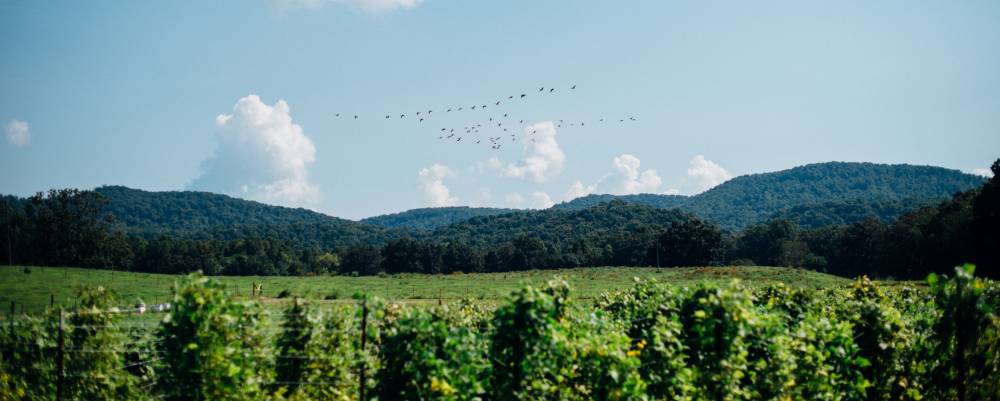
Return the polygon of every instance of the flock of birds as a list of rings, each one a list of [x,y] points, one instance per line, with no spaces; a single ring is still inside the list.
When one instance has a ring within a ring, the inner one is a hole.
[[[515,119],[510,113],[504,113],[500,116],[499,111],[495,115],[487,114],[488,120],[477,120],[459,129],[455,127],[442,127],[438,132],[438,140],[453,140],[457,142],[462,142],[463,138],[468,138],[467,142],[473,142],[480,145],[484,140],[493,150],[501,150],[503,139],[509,135],[511,143],[516,142],[518,138],[518,131],[513,128]],[[505,99],[500,99],[492,102],[467,106],[456,106],[444,109],[443,113],[453,113],[477,111],[482,112],[499,109],[503,104],[526,100],[530,95],[525,92],[518,95],[510,95]],[[421,124],[428,120],[435,111],[432,109],[417,111],[410,116],[405,113],[399,113],[398,119],[409,119]],[[561,119],[554,123],[556,128],[561,128],[565,125],[571,127],[586,127],[586,121],[574,121],[568,123]],[[557,88],[542,86],[534,94],[554,94]],[[634,116],[618,118],[618,123],[637,121]],[[535,142],[536,129],[532,129],[528,134],[530,142]],[[395,113],[384,114],[383,120],[395,119]],[[483,131],[488,131],[492,135],[484,138],[478,135]],[[607,119],[602,117],[590,123],[604,123]],[[517,118],[517,124],[524,125],[524,119]],[[567,90],[575,91],[577,87],[574,83]],[[358,120],[360,115],[354,114],[353,119]],[[340,118],[341,114],[336,112],[335,117]]]

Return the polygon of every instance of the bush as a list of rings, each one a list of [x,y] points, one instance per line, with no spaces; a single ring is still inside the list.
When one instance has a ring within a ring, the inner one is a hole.
[[[381,353],[385,357],[378,375],[378,388],[379,399],[394,400],[475,400],[483,398],[489,385],[489,373],[490,365],[485,355],[485,343],[475,334],[474,330],[450,320],[448,308],[429,310],[420,309],[412,310],[388,328],[382,340]]]
[[[222,284],[193,273],[176,289],[170,313],[165,316],[157,333],[158,351],[162,353],[163,362],[157,371],[157,386],[168,401],[196,400],[258,400],[264,393],[262,384],[270,381],[267,357],[270,349],[258,331],[266,325],[257,303],[235,301],[225,293]]]
[[[493,366],[492,400],[588,400],[592,399],[627,400],[644,398],[645,384],[638,373],[639,361],[635,354],[629,352],[630,339],[614,329],[600,314],[594,314],[578,319],[570,319],[568,302],[569,286],[559,279],[550,282],[544,290],[527,287],[514,293],[509,303],[499,308],[494,315],[491,352]]]

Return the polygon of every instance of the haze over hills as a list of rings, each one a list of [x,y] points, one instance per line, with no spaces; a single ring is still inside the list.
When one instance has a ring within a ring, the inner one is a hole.
[[[609,217],[600,223],[608,226],[593,226],[575,213],[614,200],[646,207],[623,212],[618,208],[596,210],[649,217],[646,208],[675,209],[714,222],[728,229],[738,229],[775,217],[786,217],[806,227],[851,223],[869,216],[890,220],[904,213],[949,197],[954,193],[979,186],[985,181],[980,177],[941,167],[833,162],[807,165],[777,172],[741,176],[695,196],[639,194],[635,195],[590,195],[557,205],[548,210],[526,210],[460,207],[424,208],[352,221],[307,210],[273,206],[212,193],[187,191],[151,192],[116,186],[99,187],[95,190],[109,199],[106,211],[115,215],[119,225],[128,233],[148,238],[170,235],[199,239],[230,239],[260,236],[271,236],[294,242],[301,246],[336,247],[361,242],[377,244],[402,236],[442,239],[459,238],[486,241],[508,238],[515,232],[546,236],[548,231],[577,234],[579,228],[598,229],[630,224],[627,219]]]

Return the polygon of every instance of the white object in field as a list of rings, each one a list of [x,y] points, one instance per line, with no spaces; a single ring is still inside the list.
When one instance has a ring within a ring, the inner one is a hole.
[[[139,303],[137,309],[139,314],[144,314],[145,310],[146,312],[146,307],[145,303]]]

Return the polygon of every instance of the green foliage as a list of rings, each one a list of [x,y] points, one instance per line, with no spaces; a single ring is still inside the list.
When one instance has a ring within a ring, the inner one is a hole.
[[[749,333],[749,326],[752,316],[752,306],[749,294],[744,291],[733,288],[726,290],[702,285],[681,302],[678,320],[684,328],[681,334],[681,340],[688,355],[688,360],[694,371],[694,383],[701,393],[696,397],[716,400],[737,399],[744,398],[747,391],[741,384],[749,369],[745,339]]]
[[[22,316],[6,320],[0,320],[3,324],[0,328],[0,377],[0,400],[6,401],[21,400],[50,400],[56,392],[56,364],[54,356],[57,343],[58,319],[54,313],[40,317]]]
[[[996,313],[996,297],[987,293],[987,284],[982,280],[974,277],[975,265],[967,265],[955,268],[955,276],[948,280],[932,275],[928,278],[934,297],[934,303],[939,314],[934,327],[936,346],[935,352],[941,360],[933,373],[932,394],[942,398],[956,399],[960,401],[978,399],[995,399],[1000,397],[1000,369],[997,353],[998,327]]]
[[[478,400],[484,397],[489,386],[489,374],[490,364],[486,358],[484,342],[479,338],[474,329],[448,318],[453,316],[447,308],[433,310],[417,309],[410,310],[388,327],[383,337],[380,352],[383,357],[382,367],[377,376],[379,398],[386,400]]]
[[[125,362],[122,350],[126,349],[126,336],[115,324],[116,317],[120,316],[114,296],[103,287],[84,287],[79,290],[79,297],[81,308],[72,313],[67,321],[68,325],[66,348],[68,348],[66,364],[66,393],[72,399],[103,400],[113,400],[134,398],[137,390],[137,378],[124,370]]]
[[[795,362],[793,373],[794,382],[788,386],[788,393],[793,399],[814,400],[862,400],[870,383],[864,378],[861,370],[870,365],[867,360],[859,356],[859,350],[853,339],[853,333],[850,323],[838,321],[830,317],[831,311],[820,310],[807,313],[799,324],[790,331],[790,350]]]
[[[588,400],[593,399],[616,400],[642,399],[645,385],[638,374],[639,360],[629,353],[630,340],[626,336],[618,332],[598,313],[575,319],[571,317],[568,302],[569,286],[563,281],[555,279],[543,290],[527,287],[513,294],[509,303],[496,310],[490,353],[493,371],[492,400]]]
[[[281,333],[278,338],[274,386],[276,398],[292,400],[339,400],[350,399],[358,393],[358,380],[355,365],[358,355],[352,339],[359,334],[354,326],[354,311],[336,309],[323,311],[317,310],[297,298],[285,312]]]
[[[806,165],[778,172],[740,176],[695,196],[657,195],[648,194],[619,196],[594,195],[578,198],[555,207],[566,209],[580,209],[617,199],[627,202],[665,208],[677,208],[730,229],[738,229],[766,221],[770,217],[802,218],[799,224],[811,226],[825,222],[837,222],[850,223],[859,217],[875,217],[868,213],[868,208],[878,216],[890,217],[899,212],[898,202],[910,202],[909,210],[913,210],[924,202],[914,200],[937,200],[949,197],[956,192],[969,190],[983,184],[983,178],[940,167],[833,162]],[[814,205],[828,203],[810,211],[793,211],[783,216],[774,216],[789,208]],[[870,203],[870,206],[832,207],[831,202],[851,202]]]
[[[573,305],[568,284],[557,278],[541,288],[524,286],[495,307],[465,300],[434,307],[382,302],[359,293],[356,304],[314,305],[295,299],[280,313],[264,313],[260,305],[241,301],[226,293],[220,283],[193,275],[177,287],[172,309],[155,330],[155,358],[143,357],[145,335],[124,329],[123,319],[145,319],[120,313],[110,292],[97,286],[80,290],[81,309],[65,313],[63,397],[67,399],[270,400],[277,401],[435,399],[458,400],[832,400],[885,401],[926,400],[964,401],[998,399],[1000,388],[1000,321],[996,313],[1000,292],[998,283],[973,277],[973,267],[964,266],[951,278],[929,277],[930,288],[878,283],[863,277],[848,285],[806,289],[775,285],[752,288],[735,281],[727,285],[698,284],[690,288],[639,279],[630,289],[601,295],[590,309]],[[38,317],[25,315],[0,321],[0,401],[29,399],[54,400],[57,378],[59,315],[51,311]],[[271,319],[278,319],[278,330],[267,330]]]
[[[453,207],[419,208],[397,213],[371,217],[359,220],[363,223],[371,224],[388,228],[406,228],[428,230],[433,230],[439,227],[467,220],[475,217],[496,215],[518,211],[515,209],[472,207],[459,206]]]
[[[164,356],[158,372],[158,390],[164,394],[167,400],[257,400],[263,393],[263,384],[268,381],[267,357],[269,348],[260,332],[266,323],[258,306],[253,303],[236,301],[229,297],[218,282],[194,274],[189,276],[176,290],[171,311],[165,316],[157,333],[157,348]]]

